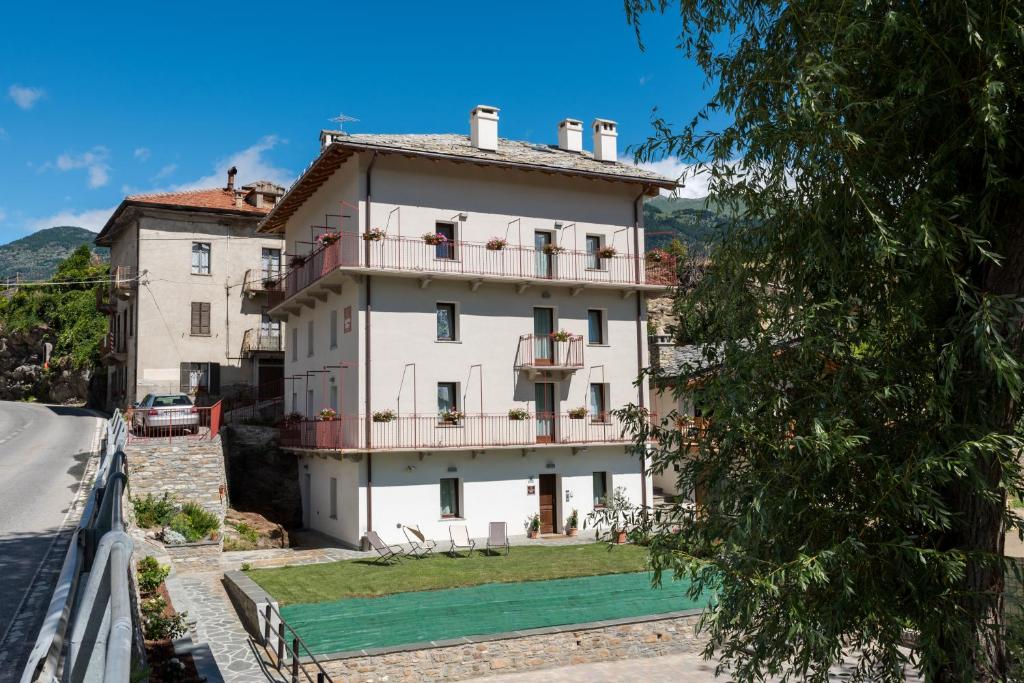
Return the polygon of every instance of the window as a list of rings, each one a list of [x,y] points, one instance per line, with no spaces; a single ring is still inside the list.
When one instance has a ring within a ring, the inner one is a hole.
[[[337,310],[332,310],[330,314],[329,347],[333,349],[337,348],[338,340],[338,317]]]
[[[298,403],[297,392],[292,392],[291,397],[291,412],[299,412],[298,407]]]
[[[196,362],[190,363],[186,362],[180,364],[180,375],[179,390],[183,393],[198,395],[202,394],[219,395],[220,391],[220,367],[218,363]]]
[[[260,336],[265,339],[276,339],[280,337],[281,328],[279,320],[272,319],[268,313],[265,312],[261,313],[260,332]]]
[[[588,344],[605,344],[604,321],[604,314],[602,310],[592,309],[588,311]]]
[[[453,260],[456,258],[455,231],[455,225],[451,223],[445,223],[437,222],[435,228],[435,232],[444,237],[444,241],[438,243],[435,247],[435,257],[438,259]]]
[[[587,269],[599,269],[602,267],[601,260],[598,253],[601,248],[601,237],[596,235],[587,235],[585,239],[586,265]]]
[[[337,519],[337,479],[334,477],[330,477],[330,493],[329,497],[330,505],[330,519]]]
[[[595,508],[603,507],[607,504],[608,491],[607,472],[594,472],[592,476],[593,484],[593,504]]]
[[[333,384],[329,386],[329,407],[339,414],[338,393],[338,386]]]
[[[210,243],[200,242],[192,242],[192,252],[191,273],[198,275],[211,275],[210,265],[211,247]]]
[[[605,422],[608,420],[607,407],[607,393],[605,384],[597,383],[592,383],[590,386],[590,413],[592,422]]]
[[[459,494],[459,480],[456,478],[442,478],[440,481],[440,499],[441,517],[446,518],[461,517]]]
[[[457,338],[456,321],[456,308],[455,304],[449,303],[438,303],[436,309],[436,339],[439,341],[455,341]]]
[[[262,248],[261,259],[261,276],[263,280],[273,279],[278,277],[281,272],[281,250],[274,248]]]
[[[437,386],[438,408],[439,413],[454,411],[458,409],[457,392],[457,383],[451,382],[439,382]]]
[[[191,335],[198,336],[210,336],[210,303],[206,302],[191,302]]]
[[[307,322],[307,356],[311,358],[314,354],[314,322],[311,320]]]
[[[292,328],[291,351],[291,359],[293,362],[297,361],[298,337],[298,331],[297,327]]]

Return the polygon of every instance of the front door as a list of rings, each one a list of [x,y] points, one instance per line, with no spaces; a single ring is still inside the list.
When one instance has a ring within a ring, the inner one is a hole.
[[[274,364],[261,362],[258,367],[258,396],[259,400],[264,400],[280,398],[283,396],[283,388],[284,369],[282,364]]]
[[[535,277],[550,278],[552,275],[552,255],[547,251],[552,243],[552,233],[544,231],[537,231],[535,234]]]
[[[554,331],[554,312],[552,308],[538,307],[534,309],[534,365],[551,365],[554,357],[554,343],[551,335]]]
[[[539,476],[539,506],[540,528],[540,533],[555,533],[556,511],[556,475],[552,474],[543,474]]]
[[[550,443],[554,441],[555,420],[554,411],[554,383],[535,383],[535,409],[537,433],[536,434],[536,443]]]

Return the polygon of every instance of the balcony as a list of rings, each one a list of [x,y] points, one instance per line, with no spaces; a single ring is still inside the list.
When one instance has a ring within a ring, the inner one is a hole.
[[[584,367],[583,354],[583,335],[566,335],[561,332],[545,335],[528,334],[520,335],[515,365],[515,370],[527,372],[532,380],[541,373],[553,372],[566,375]]]
[[[245,331],[242,344],[242,356],[250,356],[256,353],[279,353],[283,351],[282,337],[279,331],[276,334],[257,329],[250,329]]]
[[[405,415],[380,422],[358,416],[343,416],[330,421],[308,420],[286,423],[281,430],[281,446],[296,449],[346,451],[415,451],[447,449],[515,448],[609,444],[625,444],[631,441],[629,434],[624,435],[624,424],[612,415],[576,418],[566,414],[542,413],[530,415],[524,419],[513,419],[506,415],[469,415],[456,420],[445,420],[435,416]]]
[[[102,288],[96,288],[96,310],[106,315],[111,315],[116,314],[117,310],[116,302],[112,301],[110,291]]]
[[[337,274],[377,274],[384,272],[394,276],[417,278],[424,288],[434,279],[456,279],[472,281],[475,286],[485,281],[513,283],[520,292],[532,285],[564,285],[579,291],[586,288],[624,289],[628,291],[664,289],[664,283],[647,283],[644,260],[627,254],[601,257],[594,253],[550,247],[546,249],[508,245],[498,249],[483,243],[454,241],[430,245],[421,238],[392,237],[364,240],[362,234],[342,233],[337,241],[317,249],[306,257],[295,257],[271,306],[287,302],[311,287],[337,289],[340,285]]]
[[[242,288],[244,294],[250,298],[276,290],[280,283],[282,278],[282,269],[279,267],[262,267],[247,270],[244,275]]]
[[[112,365],[124,363],[127,359],[127,352],[124,343],[118,344],[113,334],[108,333],[101,341],[100,346],[100,351],[101,361],[107,365]]]
[[[123,300],[130,298],[137,287],[138,281],[135,268],[131,266],[113,266],[111,269],[111,289],[114,295]]]

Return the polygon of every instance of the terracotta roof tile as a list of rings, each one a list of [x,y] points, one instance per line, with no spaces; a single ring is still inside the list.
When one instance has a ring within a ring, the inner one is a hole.
[[[243,201],[235,201],[236,192],[220,188],[212,188],[186,191],[130,195],[126,197],[126,201],[161,206],[184,206],[222,210],[230,210],[251,213],[255,215],[267,215],[271,207],[267,206],[258,208]]]

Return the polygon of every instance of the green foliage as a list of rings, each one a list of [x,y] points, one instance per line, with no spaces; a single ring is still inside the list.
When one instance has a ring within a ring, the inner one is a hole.
[[[179,512],[172,517],[169,524],[170,528],[184,536],[188,542],[195,542],[205,539],[213,532],[220,528],[220,523],[217,516],[207,511],[196,503],[190,501],[182,504]]]
[[[240,538],[237,539],[226,536],[224,540],[224,551],[238,551],[255,549],[258,543],[259,535],[256,529],[245,523],[233,523],[229,525],[238,533]]]
[[[137,562],[139,589],[143,594],[150,594],[156,591],[169,574],[170,568],[167,566],[161,566],[155,558],[151,556],[147,556]]]
[[[258,533],[256,529],[245,523],[241,522],[236,524],[231,525],[239,534],[243,538],[253,544],[257,543],[258,539]]]
[[[55,337],[51,339],[54,345],[52,363],[67,362],[73,369],[82,369],[94,366],[99,361],[99,346],[107,330],[106,317],[96,309],[96,290],[108,287],[95,281],[105,281],[109,276],[109,266],[96,258],[87,245],[82,245],[59,264],[51,279],[58,284],[41,287],[22,287],[11,298],[0,298],[0,325],[9,330],[20,331],[43,325],[49,327]]]
[[[714,89],[706,109],[681,129],[656,118],[654,136],[637,151],[640,161],[674,154],[710,173],[710,192],[729,210],[712,266],[678,305],[687,333],[704,344],[713,374],[705,375],[693,397],[712,422],[691,450],[670,415],[658,431],[652,466],[659,471],[679,464],[682,488],[703,491],[703,511],[678,533],[664,532],[652,539],[652,559],[657,569],[692,576],[695,588],[719,582],[716,606],[703,617],[710,647],[741,681],[784,672],[800,680],[826,680],[826,669],[845,652],[859,651],[857,676],[897,679],[907,658],[898,648],[904,625],[921,632],[914,659],[931,681],[1003,680],[1008,658],[999,636],[1003,530],[1021,522],[1006,500],[1023,492],[1016,433],[1023,382],[1021,339],[1024,285],[1024,19],[1019,1],[864,3],[626,0],[627,13],[636,26],[646,12],[679,12],[680,48],[702,68]],[[639,443],[648,435],[643,413],[627,410]],[[676,390],[688,394],[687,377],[679,377]]]
[[[140,606],[142,614],[142,622],[144,637],[148,640],[164,640],[177,638],[187,633],[186,613],[173,613],[169,608],[167,601],[161,596],[155,596],[142,601]]]
[[[645,235],[645,245],[647,249],[660,248],[668,249],[674,243],[686,250],[704,251],[718,240],[725,224],[725,219],[711,208],[706,199],[682,199],[658,197],[644,203],[643,211],[645,231],[649,233],[669,233]]]
[[[165,492],[161,498],[155,498],[151,492],[144,497],[132,497],[131,500],[136,522],[140,528],[150,528],[167,526],[177,511],[174,501]]]

